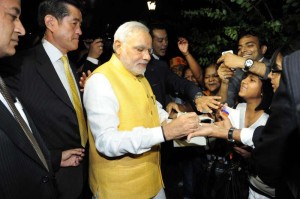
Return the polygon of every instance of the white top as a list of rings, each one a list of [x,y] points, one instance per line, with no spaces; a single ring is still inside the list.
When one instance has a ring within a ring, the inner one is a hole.
[[[128,153],[135,154],[141,154],[150,150],[152,146],[165,141],[160,126],[152,128],[145,128],[142,126],[135,127],[130,131],[118,131],[118,127],[120,122],[118,116],[119,108],[119,103],[108,79],[103,74],[97,73],[90,77],[86,83],[84,90],[84,95],[83,99],[87,114],[89,124],[95,141],[95,145],[98,151],[110,157],[120,156]],[[167,120],[168,116],[167,112],[163,110],[161,105],[157,101],[157,105],[160,121],[161,122]]]
[[[267,121],[269,116],[267,113],[263,113],[258,119],[255,123],[252,124],[249,128],[245,128],[244,124],[245,120],[245,115],[247,104],[245,103],[239,103],[236,108],[236,109],[240,110],[240,123],[239,129],[242,129],[240,134],[241,142],[246,145],[251,147],[254,148],[254,145],[252,139],[254,131],[257,127],[265,125]]]

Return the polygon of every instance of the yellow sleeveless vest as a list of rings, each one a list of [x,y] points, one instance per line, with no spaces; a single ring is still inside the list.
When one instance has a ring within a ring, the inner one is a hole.
[[[89,151],[89,179],[90,187],[94,195],[98,194],[99,199],[148,199],[154,197],[163,186],[162,178],[160,168],[160,164],[159,145],[155,146],[149,151],[139,155],[129,154],[119,157],[107,157],[97,151],[92,134],[90,132],[89,137],[90,148]],[[146,128],[156,127],[160,125],[158,113],[156,106],[155,97],[146,78],[142,76],[137,77],[127,71],[117,57],[113,55],[110,61],[97,68],[93,73],[101,73],[106,76],[110,83],[118,100],[120,109],[118,114],[120,122],[118,131],[131,130],[135,127],[142,126]],[[102,89],[100,84],[99,89]]]

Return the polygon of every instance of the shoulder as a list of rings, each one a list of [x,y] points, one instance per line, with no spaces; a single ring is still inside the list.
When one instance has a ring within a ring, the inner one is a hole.
[[[246,103],[239,103],[238,105],[237,103],[236,109],[246,109],[247,105]]]

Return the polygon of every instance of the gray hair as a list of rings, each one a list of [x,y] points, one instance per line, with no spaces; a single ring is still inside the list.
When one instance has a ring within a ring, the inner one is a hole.
[[[135,21],[129,21],[124,23],[120,26],[119,27],[116,31],[114,35],[114,43],[117,40],[123,42],[121,43],[126,43],[126,39],[132,35],[135,30],[143,30],[147,32],[149,32],[149,29],[143,24],[139,22]],[[115,50],[115,45],[113,45],[113,49]]]

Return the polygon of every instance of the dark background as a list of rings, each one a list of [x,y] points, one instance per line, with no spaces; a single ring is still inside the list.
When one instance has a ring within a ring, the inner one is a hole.
[[[126,21],[133,20],[137,20],[145,22],[153,21],[158,19],[164,21],[176,20],[180,18],[180,10],[188,5],[193,7],[191,3],[202,2],[198,0],[164,0],[156,1],[156,11],[149,11],[147,5],[147,0],[82,0],[85,9],[85,13],[83,13],[83,26],[82,24],[83,33],[82,37],[94,37],[102,35],[107,32],[113,33],[119,25]],[[26,39],[29,37],[33,37],[37,34],[39,34],[37,23],[37,14],[38,4],[42,1],[32,0],[22,0],[22,12],[21,19],[26,30]]]

